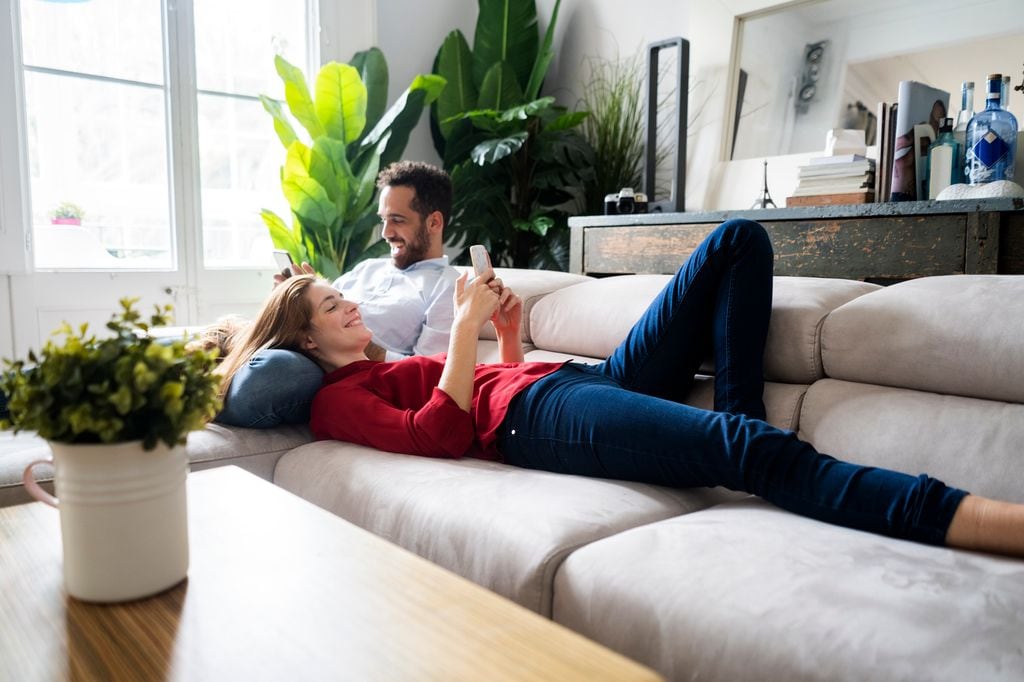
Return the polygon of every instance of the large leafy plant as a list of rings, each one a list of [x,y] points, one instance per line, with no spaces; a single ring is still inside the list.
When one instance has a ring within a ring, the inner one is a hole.
[[[31,429],[47,440],[70,443],[107,443],[141,440],[145,449],[152,449],[159,441],[171,446],[184,442],[188,432],[202,428],[221,406],[217,391],[221,378],[213,374],[216,360],[215,352],[186,351],[184,339],[166,343],[150,337],[149,329],[169,323],[170,306],[158,307],[147,323],[133,307],[137,299],[121,299],[122,310],[106,324],[111,335],[99,339],[88,332],[88,324],[73,330],[66,322],[53,336],[64,335],[63,343],[48,339],[38,356],[32,351],[28,356],[31,368],[23,361],[6,361],[6,370],[0,377],[0,388],[9,398],[9,417],[0,421],[0,428]]]
[[[498,265],[566,268],[568,252],[567,218],[581,198],[586,179],[592,174],[592,150],[576,129],[588,114],[568,111],[551,97],[538,97],[554,53],[552,43],[561,0],[556,0],[543,41],[539,40],[535,0],[479,0],[479,11],[472,50],[461,31],[449,32],[436,57],[434,71],[449,82],[432,108],[432,129],[435,145],[454,183],[453,219],[447,230],[448,244],[485,244]]]
[[[400,158],[424,107],[434,101],[445,85],[444,79],[435,75],[418,75],[391,107],[387,108],[388,72],[385,58],[378,48],[357,53],[349,65],[332,61],[320,68],[312,95],[300,70],[277,55],[274,66],[285,85],[285,99],[292,118],[288,118],[280,102],[264,95],[260,97],[266,111],[273,117],[275,131],[287,152],[281,172],[281,186],[292,212],[292,225],[268,209],[261,212],[275,246],[288,251],[296,262],[309,261],[321,275],[333,279],[364,259],[385,254],[386,248],[377,231],[375,180],[380,169]],[[291,119],[299,123],[304,134],[301,140]]]

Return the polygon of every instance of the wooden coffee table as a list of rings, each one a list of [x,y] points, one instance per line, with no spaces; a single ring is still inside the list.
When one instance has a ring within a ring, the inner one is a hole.
[[[153,598],[115,605],[86,604],[67,597],[63,588],[58,512],[38,502],[0,509],[0,680],[127,679],[160,680],[509,680],[658,680],[656,673],[355,526],[234,466],[190,474],[188,481],[191,564],[188,580]]]

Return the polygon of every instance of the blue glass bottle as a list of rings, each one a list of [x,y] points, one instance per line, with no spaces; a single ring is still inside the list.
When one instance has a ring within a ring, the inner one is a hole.
[[[1001,74],[988,75],[986,91],[986,108],[973,116],[968,125],[966,137],[966,153],[965,180],[972,185],[981,184],[1001,180],[1013,180],[1018,124],[1013,114],[1000,106],[1003,79]]]

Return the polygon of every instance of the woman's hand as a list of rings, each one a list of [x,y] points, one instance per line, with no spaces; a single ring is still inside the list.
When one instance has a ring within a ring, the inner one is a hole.
[[[298,268],[299,272],[292,272],[293,276],[298,275],[315,275],[316,273],[314,268],[307,262],[303,262]],[[287,279],[281,272],[274,274],[273,278],[274,282],[273,286],[275,287]]]
[[[521,362],[525,360],[521,340],[521,329],[523,310],[522,300],[498,278],[493,278],[487,283],[498,295],[498,306],[490,318],[496,330],[499,349],[500,361],[504,363]]]
[[[499,298],[497,308],[490,318],[499,336],[506,333],[514,335],[518,338],[521,332],[522,314],[522,300],[509,288],[504,286],[500,278],[494,278],[487,283],[489,287],[498,294]]]
[[[478,278],[468,281],[468,273],[463,273],[456,282],[454,298],[455,302],[455,321],[453,326],[464,324],[469,326],[477,333],[486,321],[492,317],[498,309],[501,298],[500,294],[486,282]]]

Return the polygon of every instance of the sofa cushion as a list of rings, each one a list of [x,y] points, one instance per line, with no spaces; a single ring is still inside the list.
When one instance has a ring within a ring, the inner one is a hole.
[[[922,278],[899,283],[848,303],[834,311],[825,322],[822,338],[822,352],[826,375],[839,379],[1024,403],[1024,277],[1005,275],[957,275]]]
[[[768,422],[776,427],[794,431],[798,428],[801,405],[808,386],[801,384],[789,384],[767,381],[765,385],[763,396]],[[685,402],[690,405],[708,410],[714,410],[714,377],[697,374],[695,378],[694,384]],[[559,362],[571,360],[588,364],[595,364],[602,361],[596,358],[533,349],[526,353],[526,361],[549,362]]]
[[[523,300],[523,318],[522,339],[525,344],[531,341],[530,313],[534,305],[547,294],[565,287],[591,280],[588,276],[558,271],[511,268],[494,268],[495,274],[504,284],[512,289]],[[493,325],[488,321],[481,330],[480,339],[496,340],[496,335]],[[460,270],[469,269],[463,266]]]
[[[568,557],[555,577],[553,620],[657,670],[668,679],[773,680],[1017,680],[1024,678],[1024,649],[1021,645],[1021,615],[1024,611],[1024,562],[912,543],[827,525],[778,510],[757,498],[748,499],[633,529],[581,548]]]
[[[272,429],[246,429],[210,423],[207,428],[188,434],[186,449],[192,471],[230,464],[238,466],[267,480],[272,480],[273,471],[279,457],[294,448],[312,440],[307,426],[283,426]],[[22,486],[22,473],[29,462],[50,457],[51,451],[46,441],[34,434],[22,432],[16,436],[10,431],[0,431],[0,507],[33,501]],[[53,474],[52,467],[42,466],[34,470],[36,477],[48,491],[53,492],[52,480]]]
[[[442,460],[387,453],[347,443],[325,441],[302,446],[279,460],[274,478],[276,484],[376,534],[541,614],[550,614],[552,576],[564,558],[576,548],[625,529],[699,509],[725,499],[736,499],[738,494],[716,489],[677,491],[653,486],[540,472],[477,459]]]
[[[915,475],[927,473],[947,483],[988,497],[1024,503],[1024,405],[826,379],[815,383],[807,391],[801,412],[799,436],[827,454],[861,464],[884,466]]]
[[[591,280],[550,293],[535,305],[530,314],[530,326],[533,343],[538,349],[604,358],[611,354],[671,277],[664,275],[631,275]],[[822,322],[832,310],[860,296],[879,289],[878,285],[848,280],[820,278],[775,277],[773,287],[773,309],[765,355],[765,378],[774,381],[805,385],[823,376],[819,345]],[[712,371],[713,364],[706,361],[702,371]]]

